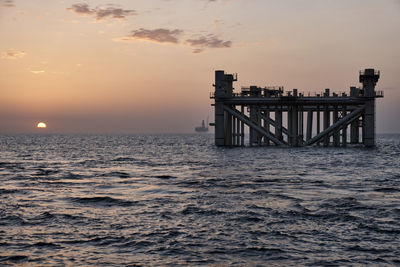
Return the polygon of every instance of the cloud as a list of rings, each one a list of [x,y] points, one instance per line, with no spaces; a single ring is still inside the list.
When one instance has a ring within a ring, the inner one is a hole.
[[[44,70],[31,70],[30,72],[34,74],[41,74],[45,72]]]
[[[89,4],[81,3],[77,3],[79,4],[74,4],[69,8],[66,9],[69,10],[70,10],[80,15],[90,15],[94,14],[94,10],[90,9],[88,5]]]
[[[0,5],[4,6],[5,7],[14,7],[15,5],[13,0],[0,0]]]
[[[27,54],[23,51],[13,50],[9,50],[7,51],[2,53],[1,58],[10,59],[16,59],[24,57]]]
[[[74,4],[69,8],[66,9],[69,10],[79,15],[88,16],[94,16],[97,21],[103,20],[107,18],[120,19],[125,19],[127,15],[128,16],[133,15],[137,15],[137,12],[134,10],[130,10],[119,8],[111,7],[103,8],[97,7],[93,9],[89,7],[89,5],[85,3],[76,3],[78,4]]]
[[[198,48],[197,48],[193,50],[193,53],[198,54],[196,53],[200,53],[204,51],[204,49]]]
[[[126,36],[119,39],[121,41],[139,40],[143,40],[155,42],[160,43],[171,43],[175,44],[179,43],[179,38],[183,31],[178,29],[172,30],[161,28],[152,30],[141,28],[138,30],[134,30],[131,35]]]
[[[96,12],[96,18],[97,20],[101,20],[107,17],[109,17],[117,19],[123,19],[127,16],[131,15],[135,15],[137,14],[135,10],[125,10],[120,8],[116,8],[110,7],[106,9],[97,9]]]
[[[205,36],[201,36],[197,38],[191,39],[187,39],[186,42],[191,46],[196,48],[193,51],[193,53],[198,53],[202,52],[205,48],[229,48],[233,45],[231,41],[225,41],[221,39],[219,39],[216,35],[212,34],[209,35]]]
[[[121,42],[126,42],[133,41],[142,40],[159,43],[164,43],[179,44],[181,35],[183,35],[185,31],[178,29],[171,30],[169,29],[161,28],[152,30],[148,29],[141,28],[133,31],[130,35],[114,39],[114,41]],[[226,41],[219,38],[214,34],[209,34],[204,36],[200,36],[196,38],[187,39],[183,44],[188,46],[193,47],[193,53],[199,53],[203,52],[206,48],[229,48],[232,46],[232,42],[230,40]]]

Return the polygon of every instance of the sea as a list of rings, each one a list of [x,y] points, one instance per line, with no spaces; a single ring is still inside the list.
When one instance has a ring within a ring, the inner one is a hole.
[[[378,135],[376,149],[358,147],[336,148],[312,147],[292,148],[264,147],[215,148],[213,134],[155,134],[151,135],[95,134],[80,135],[44,134],[1,134],[0,139],[0,266],[367,266],[400,266],[400,135]]]

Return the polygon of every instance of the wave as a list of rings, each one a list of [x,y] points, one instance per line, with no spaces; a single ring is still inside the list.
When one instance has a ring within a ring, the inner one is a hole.
[[[101,206],[110,206],[108,207],[115,206],[123,206],[121,207],[135,206],[139,205],[139,203],[135,201],[131,201],[114,198],[107,196],[99,196],[95,197],[80,197],[70,198],[71,201],[82,205]]]
[[[113,159],[110,161],[117,162],[126,162],[134,161],[138,160],[132,157],[118,157]]]
[[[130,174],[125,172],[119,171],[111,171],[113,172],[104,173],[100,176],[107,177],[114,177],[125,178],[129,178],[130,176]]]
[[[29,257],[24,255],[13,255],[9,256],[0,256],[0,262],[5,263],[20,263],[29,261]]]
[[[6,189],[0,188],[0,194],[13,194],[23,192],[23,190],[15,189]]]
[[[37,172],[35,174],[35,175],[40,176],[46,176],[56,174],[60,172],[59,170],[49,169],[40,168],[36,169]]]
[[[178,178],[176,176],[168,175],[156,175],[158,176],[154,176],[154,178],[165,179],[169,179]]]
[[[400,188],[388,187],[380,187],[382,188],[377,188],[373,189],[377,192],[390,193],[395,193],[400,192]]]
[[[186,215],[196,214],[206,216],[221,215],[226,213],[224,212],[219,210],[213,209],[209,209],[192,206],[187,206],[189,207],[185,207],[181,212],[181,214]]]
[[[62,246],[55,243],[49,242],[38,242],[26,246],[26,248],[37,248],[54,249],[60,249],[64,248]]]

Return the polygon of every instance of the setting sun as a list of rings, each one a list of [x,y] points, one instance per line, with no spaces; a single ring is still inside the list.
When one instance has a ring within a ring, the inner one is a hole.
[[[42,122],[40,122],[37,124],[37,128],[46,128],[47,127],[46,123]]]

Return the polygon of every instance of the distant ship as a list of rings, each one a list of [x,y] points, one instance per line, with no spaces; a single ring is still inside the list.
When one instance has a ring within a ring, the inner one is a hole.
[[[208,124],[206,128],[205,123],[205,122],[206,121],[202,120],[202,125],[198,127],[195,128],[195,131],[198,132],[208,132]]]

